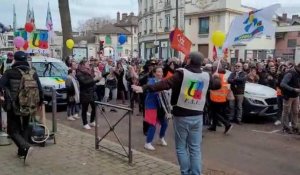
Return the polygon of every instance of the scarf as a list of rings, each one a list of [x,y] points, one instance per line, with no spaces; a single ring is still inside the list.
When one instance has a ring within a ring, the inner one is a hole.
[[[93,78],[94,76],[94,72],[91,68],[87,68],[83,65],[79,65],[78,68],[78,70],[84,73],[91,75]]]
[[[80,103],[79,89],[79,85],[73,76],[69,75],[68,76],[68,80],[69,78],[72,82],[73,86],[75,90],[75,97],[74,95],[75,101],[77,104]]]

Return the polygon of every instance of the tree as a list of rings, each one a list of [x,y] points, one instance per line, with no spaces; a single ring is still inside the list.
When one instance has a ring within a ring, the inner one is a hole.
[[[113,23],[115,23],[115,21],[113,18],[112,20],[110,16],[104,16],[100,17],[94,17],[84,21],[80,21],[78,22],[78,26],[77,30],[81,33],[85,33],[99,30],[100,28],[106,24]]]
[[[67,48],[66,45],[66,41],[69,39],[73,39],[72,32],[72,28],[70,12],[69,4],[69,0],[58,0],[59,8],[60,13],[61,23],[63,38],[63,58],[61,59],[65,60],[67,56],[69,56],[72,54],[72,50]]]

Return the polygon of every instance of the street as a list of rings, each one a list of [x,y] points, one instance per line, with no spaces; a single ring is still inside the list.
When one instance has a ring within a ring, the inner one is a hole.
[[[263,175],[267,174],[278,175],[298,175],[300,171],[299,161],[300,159],[300,136],[282,134],[279,126],[274,126],[273,123],[267,120],[261,120],[260,123],[252,124],[235,125],[228,135],[223,134],[223,128],[218,128],[217,133],[211,133],[207,131],[205,126],[204,130],[203,147],[203,157],[204,167],[212,171],[230,174],[253,175]],[[168,147],[162,147],[157,144],[154,144],[156,150],[152,152],[148,151],[143,148],[145,139],[142,133],[142,117],[134,115],[132,118],[132,142],[133,148],[139,151],[159,158],[177,164],[174,144],[172,122],[169,123],[166,139],[168,143]],[[128,118],[125,118],[116,128],[116,132],[124,144],[127,145],[128,141]],[[73,121],[71,122],[66,120],[66,112],[59,112],[57,115],[58,122],[82,131],[81,120]],[[111,124],[116,121],[121,117],[122,112],[118,110],[118,113],[107,112],[108,118]],[[99,122],[99,136],[108,130],[107,124],[101,115]],[[111,132],[106,139],[117,142],[115,137]],[[85,132],[91,134],[95,134],[94,129]],[[160,131],[158,127],[157,132]]]

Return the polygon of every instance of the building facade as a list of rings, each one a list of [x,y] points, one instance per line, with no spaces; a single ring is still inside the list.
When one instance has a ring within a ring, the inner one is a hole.
[[[254,9],[250,7],[242,6],[241,0],[187,0],[185,6],[185,33],[192,42],[192,51],[199,51],[203,53],[205,57],[209,58],[213,58],[213,45],[211,41],[211,36],[213,32],[219,30],[227,33],[234,18],[241,15]],[[273,54],[275,47],[275,38],[265,37],[267,36],[262,36],[244,44],[240,44],[232,46],[229,50],[229,57],[232,59],[228,61],[236,62],[239,59],[256,58],[260,59],[264,59]]]
[[[278,17],[278,26],[276,30],[276,46],[275,55],[276,57],[280,57],[286,60],[295,60],[296,48],[300,46],[300,17],[297,15],[293,15],[291,19],[287,18],[287,14],[283,14],[283,15]]]
[[[170,49],[169,34],[174,28],[176,24],[176,0],[138,0],[139,10],[139,43],[140,57],[145,60],[150,58],[154,57],[162,59],[166,59],[172,56],[172,49]],[[179,0],[179,8],[178,12],[179,16],[178,21],[178,27],[184,31],[184,4],[185,0]]]
[[[2,34],[0,34],[0,52],[4,52],[2,53],[6,52],[5,53],[10,51],[10,52],[14,51],[14,46],[13,42],[14,38],[14,33],[12,32],[6,32]]]

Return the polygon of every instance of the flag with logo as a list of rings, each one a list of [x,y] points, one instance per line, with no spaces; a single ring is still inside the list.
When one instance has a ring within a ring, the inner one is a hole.
[[[273,37],[275,36],[275,27],[272,22],[273,17],[275,14],[276,10],[280,8],[281,6],[280,4],[276,4],[262,9],[252,11],[241,16],[236,17],[231,24],[231,25],[228,32],[225,44],[224,43],[223,48],[227,48],[233,45],[250,41],[259,36],[262,35]]]
[[[177,28],[170,33],[170,38],[171,46],[172,48],[178,51],[180,51],[186,55],[188,55],[189,54],[191,49],[192,43],[184,34],[182,31]]]
[[[16,18],[15,3],[13,6],[13,31],[15,32],[17,27]]]
[[[53,31],[53,24],[51,12],[49,2],[48,4],[47,14],[46,21],[46,26],[48,30],[49,31]]]
[[[32,12],[30,9],[30,5],[29,0],[28,0],[27,9],[26,19],[26,23],[30,23],[32,19],[31,15],[32,16],[31,14]]]

